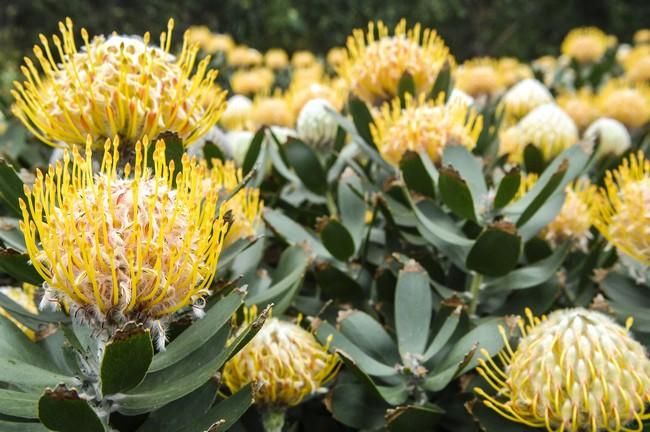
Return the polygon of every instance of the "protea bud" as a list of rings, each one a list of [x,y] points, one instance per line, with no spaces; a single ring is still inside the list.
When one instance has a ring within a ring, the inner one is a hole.
[[[297,133],[300,138],[317,148],[326,148],[332,146],[336,137],[338,127],[338,123],[330,111],[335,111],[334,107],[326,100],[322,99],[314,99],[305,104],[298,117],[297,124]]]
[[[599,145],[597,149],[597,156],[602,157],[609,154],[620,156],[631,147],[631,138],[627,129],[623,124],[616,120],[608,118],[600,118],[591,124],[586,130],[583,136],[587,139],[598,141]]]

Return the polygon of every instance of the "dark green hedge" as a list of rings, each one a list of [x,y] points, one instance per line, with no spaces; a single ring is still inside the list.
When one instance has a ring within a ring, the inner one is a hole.
[[[578,25],[597,25],[627,41],[637,28],[650,26],[650,3],[646,0],[440,0],[414,1],[372,0],[150,0],[143,1],[123,0],[115,1],[79,0],[0,0],[0,54],[6,59],[20,57],[36,42],[39,31],[49,35],[55,31],[57,20],[70,15],[77,24],[85,26],[93,32],[109,32],[116,29],[119,33],[140,34],[148,28],[154,35],[163,29],[169,16],[176,17],[180,29],[195,24],[205,24],[216,30],[233,33],[237,40],[262,49],[280,45],[290,50],[306,48],[321,52],[334,45],[342,44],[352,28],[365,25],[370,19],[382,19],[392,24],[403,16],[411,22],[420,21],[425,25],[437,28],[459,59],[477,55],[513,55],[523,58],[530,58],[541,54],[557,52],[561,40],[568,30]]]

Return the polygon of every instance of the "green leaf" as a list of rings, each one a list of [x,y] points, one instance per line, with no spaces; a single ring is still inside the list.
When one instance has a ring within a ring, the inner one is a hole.
[[[520,187],[521,179],[521,171],[517,168],[513,168],[502,178],[497,189],[494,201],[494,208],[499,209],[507,205],[515,196]]]
[[[53,390],[46,390],[39,400],[38,405],[39,418],[46,427],[54,431],[65,432],[76,432],[80,431],[89,432],[103,432],[106,430],[102,422],[94,411],[85,400],[79,398],[77,391],[73,389],[69,390],[63,386],[59,386]]]
[[[474,206],[473,198],[467,183],[461,177],[457,171],[450,167],[442,167],[439,171],[439,194],[444,204],[454,213],[462,218],[477,221]]]
[[[368,108],[365,103],[359,99],[352,97],[348,102],[348,110],[352,116],[357,132],[362,139],[374,149],[376,149],[376,144],[375,144],[370,131],[370,125],[374,123],[373,118]]]
[[[347,337],[350,341],[365,352],[387,364],[396,364],[401,362],[397,347],[395,342],[380,323],[364,312],[360,311],[353,311],[343,319],[339,323],[341,333]]]
[[[326,225],[320,233],[320,236],[323,244],[334,257],[342,261],[346,261],[351,258],[355,251],[355,245],[354,240],[344,225],[334,219],[329,219]]]
[[[435,404],[428,403],[425,405],[411,405],[401,406],[389,412],[386,416],[386,420],[388,424],[388,430],[392,432],[417,432],[427,430],[434,430],[436,425],[440,420],[445,411]]]
[[[415,97],[415,90],[416,92],[413,76],[407,72],[405,72],[400,79],[398,83],[398,96],[399,96],[402,108],[406,108],[406,96],[408,93],[411,97]]]
[[[25,200],[24,187],[23,183],[12,166],[5,160],[0,158],[0,199],[6,204],[13,214],[15,216],[22,217],[22,212],[19,205],[19,198]]]
[[[106,395],[118,393],[133,388],[142,381],[151,363],[154,353],[149,330],[133,323],[133,325],[128,324],[123,328],[117,331],[112,338],[106,345],[100,368],[100,376],[103,394]]]
[[[433,301],[428,276],[422,268],[414,261],[406,264],[404,269],[399,272],[395,296],[395,322],[399,351],[404,360],[410,355],[420,355],[424,352],[428,338],[428,330],[432,315]]]
[[[35,285],[40,285],[43,283],[43,279],[29,262],[30,257],[26,254],[22,254],[10,249],[0,249],[0,272],[3,272],[13,277],[19,282],[26,282]]]
[[[526,171],[529,173],[541,174],[544,170],[546,163],[544,156],[539,148],[532,144],[528,144],[524,149],[523,154],[523,160]]]
[[[253,391],[253,384],[248,384],[233,395],[219,402],[213,407],[203,416],[187,424],[180,432],[210,431],[214,426],[217,430],[228,431],[240,417],[251,407],[254,402]]]
[[[9,383],[19,386],[27,386],[42,387],[53,386],[59,383],[63,383],[71,385],[75,385],[80,384],[76,378],[57,373],[27,364],[21,361],[12,359],[0,358],[0,382]]]
[[[162,371],[147,374],[144,380],[140,385],[126,393],[113,398],[121,412],[132,415],[144,413],[161,407],[194,391],[210,379],[223,365],[227,361],[253,338],[261,328],[268,315],[268,310],[265,310],[255,321],[238,333],[236,337],[226,345],[229,333],[227,328],[223,328],[200,348],[173,366]]]
[[[552,255],[531,265],[515,270],[504,276],[496,279],[486,281],[483,291],[487,296],[490,293],[514,290],[522,290],[536,286],[550,279],[557,271],[563,262],[569,251],[569,244],[564,244],[556,249]]]
[[[338,421],[350,427],[366,430],[380,430],[385,424],[384,417],[386,410],[391,406],[384,401],[354,374],[350,373],[342,373],[337,381],[336,385],[332,391],[331,401],[333,417]]]
[[[408,397],[408,389],[405,381],[401,380],[396,384],[392,386],[384,386],[376,385],[370,377],[362,370],[358,366],[356,362],[343,351],[337,350],[337,353],[345,365],[347,369],[351,371],[360,381],[380,399],[392,405],[397,405],[405,402]]]
[[[12,390],[0,389],[0,413],[11,416],[23,418],[34,419],[38,418],[38,401],[41,395],[21,392]]]
[[[489,226],[480,234],[471,250],[468,254],[466,264],[468,268],[482,274],[490,276],[502,276],[514,269],[518,262],[521,251],[521,247],[522,241],[513,225],[504,221],[496,224]]]
[[[374,376],[383,377],[395,376],[397,373],[394,367],[385,365],[360,349],[345,336],[328,323],[324,321],[318,328],[316,334],[318,340],[324,344],[328,343],[330,337],[332,338],[330,344],[333,349],[340,350],[352,359],[364,373]]]
[[[294,221],[279,211],[268,208],[265,208],[263,215],[265,221],[273,231],[274,231],[290,245],[298,245],[302,243],[306,243],[314,254],[326,259],[332,259],[331,255],[318,239],[299,224]]]
[[[4,432],[47,432],[50,430],[46,428],[40,423],[28,422],[13,422],[2,420],[0,420],[0,430]]]
[[[257,163],[260,156],[262,152],[262,144],[264,140],[266,127],[261,127],[255,134],[251,141],[243,161],[242,168],[243,174],[246,175],[250,172]],[[263,165],[261,162],[258,169],[263,170]]]
[[[647,294],[647,286],[635,282],[634,280],[619,273],[609,272],[600,285],[600,286],[609,299],[616,303],[624,306],[646,308],[650,309],[650,299]]]
[[[487,186],[483,174],[483,168],[481,164],[480,159],[475,156],[464,146],[456,144],[446,146],[443,153],[442,160],[443,165],[449,165],[457,171],[464,181],[466,181],[473,197],[478,200],[487,194]]]
[[[365,291],[359,282],[343,271],[331,265],[323,264],[318,266],[315,275],[318,284],[322,289],[325,295],[343,302],[350,301],[348,302],[362,301],[365,297]]]
[[[217,393],[219,389],[219,383],[215,380],[209,380],[207,383],[193,392],[149,414],[146,421],[137,430],[137,432],[157,432],[161,431],[174,432],[179,432],[195,422],[206,414],[215,401]]]
[[[212,160],[217,159],[223,161],[225,160],[225,156],[219,147],[212,142],[207,140],[203,146],[203,154],[209,168],[212,168]]]
[[[500,319],[487,319],[466,334],[455,344],[437,370],[443,370],[449,368],[454,368],[461,363],[468,353],[472,353],[477,348],[482,348],[488,351],[491,355],[495,355],[503,348],[504,342],[498,330],[498,325],[503,321]],[[461,375],[473,369],[478,363],[479,356],[473,354],[464,365],[457,375]]]
[[[241,290],[234,290],[210,308],[202,319],[198,320],[185,330],[168,345],[165,350],[155,355],[148,372],[156,372],[168,367],[180,361],[199,348],[207,341],[211,339],[219,330],[230,321],[232,316],[239,308],[243,303],[245,292]]]
[[[528,207],[523,212],[517,221],[517,227],[520,227],[533,217],[537,211],[541,208],[548,199],[559,187],[568,169],[568,163],[563,163],[558,167],[557,171],[553,174],[545,185],[534,198]]]
[[[460,321],[460,312],[458,309],[454,309],[451,314],[447,315],[445,321],[435,334],[433,339],[423,355],[423,362],[428,360],[440,352],[451,338],[456,330]],[[443,314],[442,309],[438,314]]]
[[[343,175],[338,183],[337,191],[338,205],[341,221],[348,231],[354,240],[355,246],[355,251],[360,248],[366,227],[365,219],[366,213],[366,205],[362,198],[355,193],[355,190],[363,190],[361,179],[355,174],[350,172]]]
[[[303,142],[292,137],[288,139],[283,148],[289,164],[294,170],[306,188],[315,193],[321,195],[327,191],[327,179],[325,171],[313,149]]]
[[[422,157],[428,157],[408,150],[403,156],[400,162],[400,169],[405,182],[408,188],[416,192],[431,198],[435,198],[435,184],[433,179],[429,174],[423,162]]]
[[[445,97],[445,101],[449,100],[450,95],[453,88],[452,84],[451,69],[449,62],[445,62],[445,63],[439,72],[435,82],[430,93],[430,99],[435,100],[438,98],[440,93],[444,92]]]
[[[257,305],[261,308],[274,303],[273,310],[275,314],[280,315],[289,307],[311,260],[302,246],[293,246],[286,249],[283,253],[281,257],[277,268],[273,275],[271,286],[267,289],[249,297],[245,300],[247,305]]]

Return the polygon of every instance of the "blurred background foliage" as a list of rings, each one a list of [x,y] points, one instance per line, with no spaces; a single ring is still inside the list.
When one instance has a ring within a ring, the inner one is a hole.
[[[0,56],[3,62],[16,62],[36,44],[38,33],[51,34],[55,32],[58,20],[70,15],[78,26],[84,26],[93,34],[115,31],[127,34],[140,34],[147,28],[154,36],[164,29],[168,17],[175,17],[179,30],[194,25],[206,24],[214,31],[231,33],[237,41],[264,50],[273,47],[283,47],[288,50],[307,49],[322,53],[332,46],[344,44],[351,29],[366,25],[369,20],[381,19],[392,25],[402,17],[437,29],[460,61],[476,55],[514,56],[527,60],[543,54],[557,54],[562,38],[572,27],[594,25],[629,42],[633,31],[650,25],[650,2],[646,0],[435,0],[420,1],[364,0],[150,0],[137,2],[130,0],[103,1],[87,0],[1,0],[0,5]]]

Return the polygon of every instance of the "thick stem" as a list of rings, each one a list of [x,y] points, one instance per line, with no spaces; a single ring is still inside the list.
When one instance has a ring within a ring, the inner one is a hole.
[[[266,408],[262,413],[262,421],[265,432],[282,432],[284,426],[285,420],[285,410],[281,408]]]
[[[338,211],[333,195],[329,190],[326,195],[326,201],[328,210],[330,214],[330,217],[335,218],[337,217]]]
[[[480,293],[480,289],[483,277],[480,273],[474,273],[472,277],[470,288],[470,292],[471,298],[469,308],[469,314],[473,316],[476,312],[477,307]]]

